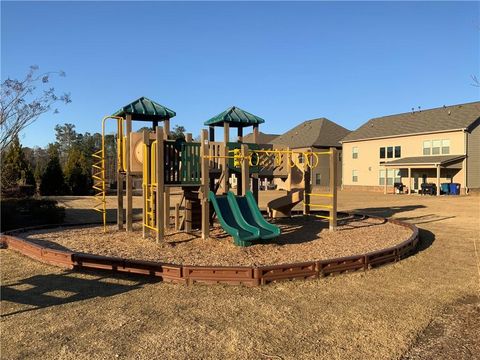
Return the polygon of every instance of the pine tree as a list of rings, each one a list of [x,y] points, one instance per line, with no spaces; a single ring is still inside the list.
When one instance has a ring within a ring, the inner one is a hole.
[[[69,151],[67,155],[67,159],[65,167],[65,176],[66,184],[71,194],[76,195],[86,195],[90,192],[91,186],[91,178],[88,163],[83,152],[79,149],[74,147]]]
[[[16,135],[8,147],[4,154],[2,154],[1,177],[2,193],[10,192],[15,189],[19,189],[20,186],[27,186],[31,187],[31,191],[27,192],[27,194],[33,194],[35,190],[35,180],[31,169],[26,159],[23,149],[17,136]]]
[[[45,169],[41,177],[40,190],[40,195],[61,195],[65,193],[65,186],[64,175],[60,164],[58,151],[57,147],[50,145],[48,150],[49,154],[49,160]]]

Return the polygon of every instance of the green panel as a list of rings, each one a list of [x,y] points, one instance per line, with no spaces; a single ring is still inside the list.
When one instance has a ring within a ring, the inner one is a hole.
[[[228,162],[229,170],[233,172],[240,172],[242,167],[238,167],[234,166],[234,159],[229,157]],[[230,142],[226,144],[229,151],[231,150],[240,149],[242,144],[237,142]],[[249,150],[257,150],[261,149],[259,144],[249,143],[245,143],[245,145],[247,145]],[[259,166],[250,166],[249,168],[249,172],[252,173],[258,173],[259,171]],[[233,156],[233,153],[229,153],[229,156]],[[255,161],[252,162],[255,163]]]
[[[232,127],[246,127],[260,124],[265,122],[265,120],[248,112],[234,106],[217,115],[205,122],[204,125],[217,126],[222,126],[226,121]]]
[[[179,150],[175,141],[169,141],[164,141],[164,178],[165,184],[169,185],[176,184],[180,184],[180,161],[181,151]]]
[[[181,183],[184,185],[192,185],[201,183],[201,166],[200,147],[200,143],[191,143],[183,142],[181,150]]]

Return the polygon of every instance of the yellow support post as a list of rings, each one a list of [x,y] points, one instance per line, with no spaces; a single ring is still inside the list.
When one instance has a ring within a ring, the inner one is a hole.
[[[330,217],[329,230],[331,231],[335,231],[337,227],[337,149],[331,146],[330,151],[330,182],[329,189],[330,187],[331,201]]]

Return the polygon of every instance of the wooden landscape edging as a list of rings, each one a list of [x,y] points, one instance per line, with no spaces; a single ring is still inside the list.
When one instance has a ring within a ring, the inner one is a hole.
[[[189,284],[201,283],[206,284],[221,284],[255,286],[262,285],[278,281],[302,279],[313,279],[342,273],[369,269],[399,261],[412,253],[415,249],[419,240],[419,232],[417,226],[392,219],[383,219],[389,222],[412,229],[413,233],[409,238],[396,246],[364,254],[340,258],[322,260],[298,263],[252,267],[244,266],[204,266],[180,265],[150,261],[128,259],[116,257],[112,257],[47,248],[22,238],[10,235],[22,231],[20,229],[1,234],[0,241],[4,247],[17,251],[33,259],[52,265],[70,269],[91,269],[157,277],[163,281],[174,283]],[[36,230],[47,226],[35,227]],[[82,224],[76,224],[72,226],[79,226]]]

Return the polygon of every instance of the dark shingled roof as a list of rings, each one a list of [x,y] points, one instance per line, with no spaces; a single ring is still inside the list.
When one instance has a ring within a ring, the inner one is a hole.
[[[266,121],[261,118],[239,108],[234,106],[233,106],[228,109],[205,122],[204,125],[215,126],[222,126],[225,122],[229,123],[229,127],[246,127],[263,123]]]
[[[341,146],[339,141],[347,135],[351,131],[325,118],[317,119],[306,121],[295,127],[284,134],[279,136],[270,142],[273,144],[285,145],[291,148],[316,147],[328,147],[333,146],[337,147]]]
[[[267,144],[279,136],[280,135],[274,134],[267,134],[260,132],[259,131],[258,142],[260,144]],[[253,143],[253,133],[249,133],[243,137],[243,142],[248,143]]]
[[[125,106],[124,106],[111,116],[117,116],[126,117],[126,115],[131,115],[133,120],[163,120],[171,118],[177,114],[173,111],[145,97],[140,97],[140,98]]]
[[[408,157],[395,160],[389,161],[385,163],[386,166],[403,165],[408,165],[417,164],[421,165],[430,164],[443,164],[451,162],[465,158],[465,155],[443,155],[439,156],[426,156]]]
[[[469,103],[449,106],[400,114],[381,117],[372,119],[345,137],[342,142],[404,135],[469,128],[476,120],[480,118],[480,102]]]

